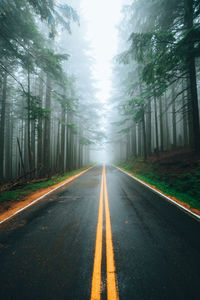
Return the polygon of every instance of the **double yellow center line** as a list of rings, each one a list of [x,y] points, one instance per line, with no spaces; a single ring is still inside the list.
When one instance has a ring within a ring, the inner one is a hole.
[[[102,251],[102,247],[103,225],[103,205],[105,208],[106,233],[106,252],[107,274],[107,300],[119,300],[118,292],[117,288],[116,279],[115,268],[113,248],[112,237],[111,225],[110,216],[109,205],[107,191],[106,172],[105,167],[103,167],[101,181],[100,195],[99,204],[99,208],[98,221],[96,237],[95,253],[94,262],[92,282],[91,296],[91,300],[101,300],[101,273]],[[104,206],[103,203],[103,198],[104,200]]]

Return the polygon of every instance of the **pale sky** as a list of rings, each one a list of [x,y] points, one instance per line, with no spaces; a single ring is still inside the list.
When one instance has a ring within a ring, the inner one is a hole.
[[[109,98],[111,90],[111,80],[112,68],[111,61],[113,57],[117,54],[117,31],[116,26],[120,20],[120,13],[124,0],[81,0],[81,8],[84,18],[87,22],[87,38],[90,42],[92,49],[92,56],[95,58],[93,74],[94,77],[97,82],[97,87],[99,91],[96,97],[105,104],[108,98]]]

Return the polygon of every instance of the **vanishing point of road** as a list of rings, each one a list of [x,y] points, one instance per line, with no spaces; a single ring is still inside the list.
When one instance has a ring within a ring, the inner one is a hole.
[[[119,299],[142,300],[148,299],[171,300],[182,299],[193,300],[200,299],[200,222],[145,187],[133,179],[112,166],[96,166],[77,179],[47,196],[9,220],[0,225],[0,299],[5,300],[47,300],[79,300],[89,299],[94,300],[115,300]]]

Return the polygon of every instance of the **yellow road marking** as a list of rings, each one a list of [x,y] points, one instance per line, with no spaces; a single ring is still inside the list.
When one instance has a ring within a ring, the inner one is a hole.
[[[109,205],[107,192],[106,173],[105,167],[103,167],[101,181],[100,195],[99,202],[99,211],[97,228],[96,239],[95,252],[93,272],[92,282],[91,295],[91,300],[101,300],[101,273],[102,251],[102,244],[103,222],[103,195],[104,193],[105,209],[106,231],[106,249],[107,271],[107,300],[119,300],[118,289],[117,289],[115,269],[114,256],[112,238],[111,224],[110,217]]]
[[[99,206],[99,210],[98,221],[96,237],[95,256],[94,261],[93,274],[92,283],[91,296],[91,300],[100,300],[101,288],[101,270],[102,250],[102,240],[103,220],[103,172],[102,170],[101,185],[100,193]]]
[[[107,188],[106,175],[105,166],[103,170],[104,178],[104,193],[105,207],[106,227],[106,248],[107,268],[107,299],[110,300],[119,300],[118,292],[117,288],[116,279],[115,269],[114,256],[112,238],[111,224],[110,217],[109,205],[108,201]]]

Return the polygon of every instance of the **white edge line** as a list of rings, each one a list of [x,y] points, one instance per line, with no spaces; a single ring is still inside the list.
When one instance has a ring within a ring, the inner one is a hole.
[[[49,194],[60,188],[66,184],[67,184],[72,181],[76,179],[78,177],[82,175],[88,171],[92,168],[95,166],[93,166],[83,171],[78,174],[74,175],[73,178],[70,179],[65,181],[66,182],[62,184],[48,192],[35,200],[19,210],[14,213],[8,217],[1,221],[0,220],[0,224],[4,223],[5,222],[13,217],[22,211],[31,206],[40,200],[45,197]]]
[[[122,172],[129,176],[140,183],[145,186],[149,189],[153,191],[155,193],[159,195],[163,198],[167,200],[172,203],[178,207],[186,213],[192,215],[196,220],[200,221],[200,216],[194,213],[180,204],[168,197],[164,194],[158,191],[142,181],[134,176],[135,175],[132,175],[122,169],[118,167],[114,166],[116,168]]]

